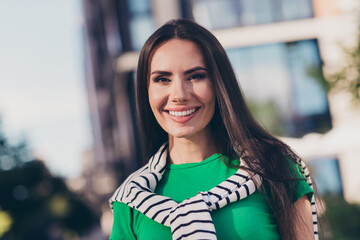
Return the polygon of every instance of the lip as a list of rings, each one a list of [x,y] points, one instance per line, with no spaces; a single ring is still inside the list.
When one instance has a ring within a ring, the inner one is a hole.
[[[198,109],[202,106],[185,106],[187,107],[183,106],[185,107],[172,107],[168,108],[168,107],[163,110],[166,111],[184,111],[194,109],[194,108]]]
[[[198,114],[199,110],[203,107],[179,107],[175,108],[168,108],[164,109],[164,113],[172,120],[175,122],[180,123],[184,123],[189,121]],[[182,111],[193,110],[191,109],[196,109],[195,112],[191,113],[190,115],[184,116],[174,116],[169,113],[169,111]]]

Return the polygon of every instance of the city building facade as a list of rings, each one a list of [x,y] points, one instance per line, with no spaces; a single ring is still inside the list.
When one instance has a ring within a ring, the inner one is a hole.
[[[146,40],[154,30],[170,19],[179,18],[191,19],[210,30],[219,40],[226,50],[250,107],[257,119],[270,131],[280,137],[305,159],[314,173],[320,193],[341,196],[351,202],[360,202],[360,178],[356,171],[360,164],[360,148],[349,129],[349,123],[354,132],[360,133],[360,129],[355,124],[360,121],[358,110],[352,106],[346,93],[328,93],[321,84],[320,77],[327,74],[326,66],[337,65],[342,58],[342,43],[350,47],[356,41],[357,22],[353,14],[358,4],[356,0],[222,0],[128,0],[98,1],[83,1],[85,15],[86,35],[86,55],[87,83],[93,130],[94,142],[92,172],[101,169],[115,180],[114,185],[119,184],[130,173],[143,164],[136,121],[135,98],[135,73],[139,51]],[[103,193],[104,199],[110,195],[111,191]]]

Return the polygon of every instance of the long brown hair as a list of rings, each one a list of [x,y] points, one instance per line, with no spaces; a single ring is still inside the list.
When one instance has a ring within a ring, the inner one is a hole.
[[[216,99],[215,113],[210,123],[211,128],[214,134],[219,151],[231,159],[237,159],[241,157],[249,169],[263,177],[266,188],[266,196],[270,196],[268,199],[279,228],[282,239],[289,239],[294,238],[295,221],[296,217],[292,205],[293,182],[295,174],[288,162],[293,161],[297,156],[288,146],[269,133],[255,121],[248,108],[229,60],[224,49],[218,41],[208,30],[189,20],[171,20],[152,34],[146,42],[140,53],[137,72],[137,107],[144,154],[146,160],[152,156],[164,142],[168,141],[168,135],[157,122],[151,110],[148,98],[148,88],[149,66],[153,53],[163,43],[171,39],[179,39],[188,40],[196,44],[202,52],[215,91]],[[265,188],[261,189],[265,192]]]

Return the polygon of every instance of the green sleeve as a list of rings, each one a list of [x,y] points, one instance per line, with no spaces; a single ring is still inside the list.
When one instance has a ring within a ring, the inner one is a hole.
[[[301,174],[298,166],[294,161],[290,161],[294,170],[295,174],[295,178],[299,179],[301,180],[294,180],[294,190],[292,196],[292,201],[295,202],[303,196],[306,195],[308,196],[309,201],[311,201],[313,195],[313,191],[311,187],[310,187],[305,179],[305,177]]]
[[[114,202],[113,205],[113,214],[114,218],[112,230],[110,237],[110,240],[136,240],[132,227],[133,219],[133,209],[126,205],[126,204],[119,202]]]

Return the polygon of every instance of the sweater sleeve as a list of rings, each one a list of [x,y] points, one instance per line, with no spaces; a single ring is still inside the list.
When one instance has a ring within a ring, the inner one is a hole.
[[[133,209],[126,205],[126,204],[119,202],[114,202],[113,205],[113,214],[114,218],[112,230],[110,237],[110,240],[136,240],[135,233],[134,235],[132,224],[133,226]]]

